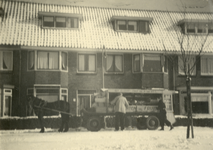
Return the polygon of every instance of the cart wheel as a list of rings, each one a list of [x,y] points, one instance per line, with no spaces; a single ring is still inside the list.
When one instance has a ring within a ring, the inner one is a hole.
[[[158,118],[155,116],[149,116],[147,119],[146,124],[148,129],[151,130],[155,130],[159,127],[160,123]]]
[[[88,120],[87,125],[87,129],[90,131],[99,131],[101,128],[100,118],[96,117],[92,117]]]
[[[143,129],[147,129],[146,120],[146,118],[144,117],[139,117],[141,118],[137,118],[137,129],[142,130]]]

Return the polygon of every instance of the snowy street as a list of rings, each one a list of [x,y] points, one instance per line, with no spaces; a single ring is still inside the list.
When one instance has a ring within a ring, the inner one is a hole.
[[[130,129],[128,130],[115,132],[113,128],[102,130],[98,132],[90,132],[83,128],[79,131],[70,128],[69,132],[65,133],[58,133],[56,129],[46,129],[46,133],[39,133],[40,129],[32,130],[0,130],[0,149],[3,150],[97,150],[95,149],[102,150],[161,150],[166,150],[164,149],[172,150],[176,149],[177,150],[213,150],[213,128],[205,127],[194,127],[194,131],[195,139],[186,139],[186,127],[176,127],[171,132],[167,126],[164,131],[153,130],[155,131],[148,130],[144,130]]]

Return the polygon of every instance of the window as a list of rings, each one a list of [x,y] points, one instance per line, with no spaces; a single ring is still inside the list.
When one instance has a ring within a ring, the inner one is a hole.
[[[150,33],[150,23],[153,19],[152,18],[134,17],[128,17],[118,16],[114,16],[111,18],[112,22],[112,23],[114,30],[119,31],[135,32],[146,33],[144,34],[149,33]]]
[[[122,30],[133,31],[137,31],[137,22],[135,21],[117,21],[117,30]]]
[[[209,23],[208,26],[208,33],[213,33],[213,23]]]
[[[67,53],[65,52],[61,52],[43,51],[28,51],[28,70],[62,70],[66,71],[67,69]]]
[[[185,59],[187,60],[182,59],[182,58],[180,55],[178,58],[178,66],[179,74],[181,75],[185,75],[185,73],[188,74],[188,70],[189,70],[191,75],[196,75],[196,58],[195,56],[191,56],[190,58],[190,56],[186,56]],[[185,68],[184,65],[184,63],[185,64]],[[185,60],[185,63],[184,62]]]
[[[0,70],[11,71],[13,68],[13,52],[9,51],[0,51]]]
[[[180,26],[183,33],[186,34],[202,34],[213,33],[213,23],[212,23],[208,20],[191,19],[190,19],[184,19],[180,21],[179,21],[178,25]]]
[[[37,56],[37,63],[38,69],[42,69],[57,70],[58,68],[59,63],[58,58],[59,60],[58,56],[58,52],[44,52],[38,51]]]
[[[50,12],[52,13],[46,12],[39,12],[39,17],[41,26],[45,28],[70,28],[68,29],[73,28],[79,28],[79,21],[81,20],[82,16],[81,14],[62,13],[56,13]]]
[[[141,72],[167,72],[167,63],[168,65],[167,60],[163,55],[155,54],[136,54],[134,55],[133,56],[133,71],[134,73]]]
[[[114,73],[118,72],[116,73],[122,73],[123,71],[123,55],[116,55],[108,54],[105,60],[105,68],[106,72],[110,73],[110,72]]]
[[[213,75],[213,57],[210,57],[205,56],[201,57],[201,75]]]
[[[78,54],[78,72],[80,73],[84,73],[84,72],[88,73],[92,73],[96,72],[96,54]]]

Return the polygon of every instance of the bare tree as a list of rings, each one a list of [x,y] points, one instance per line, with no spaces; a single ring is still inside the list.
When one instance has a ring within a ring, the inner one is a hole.
[[[209,28],[212,24],[212,14],[205,14],[201,13],[202,19],[197,19],[196,13],[187,13],[186,9],[187,7],[182,3],[184,10],[176,13],[167,11],[166,13],[169,19],[171,25],[171,31],[168,27],[167,29],[169,35],[164,37],[172,38],[171,37],[171,33],[174,42],[170,43],[173,50],[172,52],[170,48],[169,50],[167,44],[167,40],[172,41],[164,38],[161,42],[165,51],[165,55],[168,60],[172,63],[173,67],[178,70],[175,70],[186,77],[186,81],[187,97],[184,98],[187,100],[188,126],[187,127],[187,138],[191,137],[190,136],[190,126],[191,128],[191,135],[194,139],[193,124],[192,110],[191,95],[191,76],[195,74],[196,70],[196,66],[200,60],[201,56],[204,52],[210,45],[213,41],[210,37],[209,33],[212,32]]]

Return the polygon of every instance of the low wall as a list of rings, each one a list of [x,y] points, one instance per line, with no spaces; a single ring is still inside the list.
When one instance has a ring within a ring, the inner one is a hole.
[[[0,130],[4,130],[23,129],[33,129],[40,128],[40,125],[38,119],[34,117],[35,118],[30,118],[24,117],[26,118],[15,117],[17,118],[0,118]],[[48,118],[44,118],[44,124],[45,128],[59,128],[61,122],[61,118],[59,117],[52,117]],[[193,124],[194,126],[213,127],[213,118],[194,118],[193,120]],[[71,117],[69,121],[69,127],[72,128],[77,128],[81,126],[84,127],[86,126],[81,122],[81,118],[79,117]],[[176,117],[176,121],[174,124],[174,126],[187,126],[188,122],[187,118],[180,118]],[[128,126],[130,125],[134,127],[136,126],[137,122],[136,118],[132,118],[130,119],[126,119],[126,126]],[[114,117],[107,117],[106,120],[107,127],[114,127]]]

